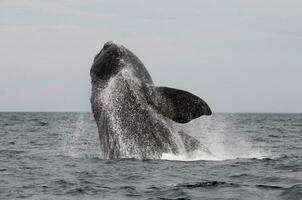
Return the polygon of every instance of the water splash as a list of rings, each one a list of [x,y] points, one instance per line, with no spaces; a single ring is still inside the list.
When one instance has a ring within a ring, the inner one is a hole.
[[[178,149],[178,154],[168,153],[162,154],[161,159],[190,161],[191,160],[221,160],[241,158],[261,158],[269,156],[268,152],[263,150],[252,142],[246,137],[237,132],[232,123],[226,120],[222,117],[202,117],[184,125],[175,123],[171,126],[167,126]],[[100,88],[98,99],[102,104],[108,118],[106,126],[115,133],[109,137],[108,145],[119,145],[110,147],[113,149],[118,148],[120,158],[141,158],[141,154],[140,149],[132,139],[125,137],[125,133],[131,135],[131,129],[127,130],[122,125],[122,115],[120,115],[121,103],[127,94],[120,92],[125,89],[129,90],[137,102],[146,102],[145,98],[140,91],[140,83],[133,75],[131,71],[126,68],[119,73],[119,75],[112,77],[104,88]],[[88,156],[90,151],[95,155],[97,151],[91,151],[91,145],[99,142],[96,132],[93,132],[94,142],[90,142],[87,136],[86,130],[88,125],[86,119],[80,115],[75,128],[72,134],[65,134],[65,139],[64,150],[67,155],[74,156]],[[180,129],[187,134],[192,136],[198,139],[204,148],[193,152],[186,152],[183,142],[179,134]],[[140,103],[139,105],[149,112],[150,116],[157,119],[161,123],[165,124],[168,122],[158,114],[146,103]],[[129,116],[129,118],[134,117],[126,122],[137,123],[137,117]],[[135,131],[142,132],[139,126],[135,126]],[[144,148],[150,148],[150,145],[145,145]]]
[[[84,157],[99,157],[100,155],[99,144],[99,140],[97,136],[97,131],[92,131],[96,129],[95,125],[91,122],[91,116],[86,113],[80,113],[74,123],[71,122],[69,127],[63,132],[61,142],[62,155],[79,158]]]
[[[255,158],[260,159],[269,157],[269,158],[273,157],[268,149],[264,149],[258,144],[250,140],[248,135],[243,135],[239,132],[236,132],[233,124],[225,119],[223,116],[217,115],[213,117],[202,117],[184,125],[182,124],[175,124],[173,132],[179,129],[183,130],[190,135],[194,136],[196,138],[206,147],[208,151],[200,150],[188,153],[184,149],[177,155],[170,153],[164,153],[161,158],[165,160],[191,161],[200,160],[211,160],[216,161],[241,158]],[[61,141],[63,155],[79,158],[84,157],[97,157],[101,158],[99,140],[95,123],[91,116],[81,113],[75,122],[71,124],[70,128],[64,131]],[[129,157],[133,157],[134,155],[124,154]],[[131,146],[136,144],[127,144]],[[123,143],[122,143],[122,145],[128,145]],[[179,145],[181,149],[181,144],[179,144]],[[122,141],[126,143],[127,141]]]
[[[242,158],[255,158],[260,159],[268,157],[273,157],[268,149],[263,149],[257,144],[249,139],[249,137],[243,135],[235,130],[233,124],[226,121],[223,117],[219,117],[202,117],[191,122],[185,125],[176,125],[178,129],[183,129],[187,133],[193,136],[199,140],[203,146],[207,147],[207,152],[201,149],[190,153],[185,155],[163,154],[162,159],[187,161],[194,160],[215,160],[217,161],[222,160]]]

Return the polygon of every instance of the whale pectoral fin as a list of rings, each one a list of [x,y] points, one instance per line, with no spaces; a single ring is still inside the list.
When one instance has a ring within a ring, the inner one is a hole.
[[[187,134],[182,131],[179,131],[178,133],[181,138],[186,151],[189,152],[195,151],[196,150],[201,149],[202,145],[201,145],[200,141],[199,141],[193,137]]]
[[[212,155],[212,154],[209,149],[198,140],[192,136],[189,135],[182,131],[179,131],[178,133],[182,140],[184,145],[185,149],[188,153],[191,152],[198,150],[200,150],[209,154]]]
[[[154,87],[153,101],[152,103],[157,110],[164,116],[173,120],[179,123],[186,123],[190,121],[203,115],[211,115],[212,113],[210,108],[207,103],[197,96],[190,93],[186,91],[165,87]]]

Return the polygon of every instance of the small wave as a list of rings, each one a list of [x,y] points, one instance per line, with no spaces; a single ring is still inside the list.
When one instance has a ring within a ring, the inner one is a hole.
[[[30,121],[32,121],[38,126],[44,126],[48,125],[48,122],[45,121],[40,119],[35,118]]]
[[[279,189],[284,189],[284,188],[280,186],[270,185],[266,185],[258,184],[260,185],[255,185],[256,187],[264,189],[276,189],[281,190]]]
[[[86,187],[87,188],[77,187],[79,188],[75,188],[67,191],[67,194],[76,195],[86,194],[86,192],[88,188]]]
[[[152,186],[148,188],[143,192],[149,196],[150,195],[157,197],[157,199],[168,200],[187,200],[191,199],[188,194],[188,193],[183,190],[186,188],[183,188],[176,186],[169,187],[165,186]]]
[[[203,180],[205,181],[195,182],[181,183],[177,184],[167,185],[154,185],[150,187],[146,188],[148,189],[142,192],[148,195],[148,196],[153,195],[160,199],[191,199],[190,195],[189,197],[190,190],[197,190],[204,189],[209,190],[217,188],[227,188],[231,187],[232,188],[236,188],[240,187],[240,185],[233,183],[226,182],[213,180],[214,181],[207,180]]]
[[[222,181],[205,181],[203,182],[191,183],[183,184],[179,184],[178,187],[189,188],[187,189],[199,188],[203,188],[216,187],[220,186],[227,187],[240,187],[240,185],[233,183],[229,183]]]
[[[301,200],[302,198],[302,184],[298,184],[284,190],[280,195],[280,196],[282,199],[291,200]]]
[[[259,176],[254,175],[245,173],[241,173],[239,174],[234,174],[229,176],[230,178],[237,179],[244,179],[245,181],[248,180],[253,180],[259,178]]]
[[[47,123],[49,122],[41,121],[36,122],[41,126],[45,126],[49,124]]]
[[[5,155],[11,156],[12,157],[20,154],[25,153],[25,151],[19,150],[13,150],[3,149],[5,150],[0,150],[0,154]]]
[[[70,181],[67,181],[63,179],[58,179],[60,180],[55,180],[54,183],[54,185],[58,185],[63,188],[67,187],[71,185],[75,185],[76,184]]]
[[[138,197],[143,195],[139,193],[135,188],[136,187],[128,186],[123,186],[119,188],[123,192],[125,196],[134,197]]]

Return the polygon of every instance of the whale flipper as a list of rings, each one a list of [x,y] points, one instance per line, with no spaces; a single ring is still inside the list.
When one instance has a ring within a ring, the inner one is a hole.
[[[207,103],[197,96],[190,93],[186,91],[181,90],[167,87],[153,87],[153,100],[152,104],[159,113],[166,117],[171,119],[176,122],[181,123],[186,123],[190,121],[203,115],[210,115],[213,113]]]
[[[206,153],[211,154],[212,154],[209,149],[198,140],[192,136],[182,131],[179,131],[178,133],[180,137],[181,137],[186,151],[188,152],[192,152],[197,150],[201,150]]]

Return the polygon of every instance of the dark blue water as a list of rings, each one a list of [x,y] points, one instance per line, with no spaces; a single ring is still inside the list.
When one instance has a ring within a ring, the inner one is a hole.
[[[194,155],[184,155],[177,157],[167,155],[160,160],[139,160],[135,159],[105,160],[101,159],[96,125],[90,113],[0,113],[0,199],[118,199],[241,199],[258,200],[291,199],[302,200],[302,114],[215,114],[211,117],[198,119],[184,127],[186,131],[198,138],[211,150],[212,156],[205,155],[201,153]]]

